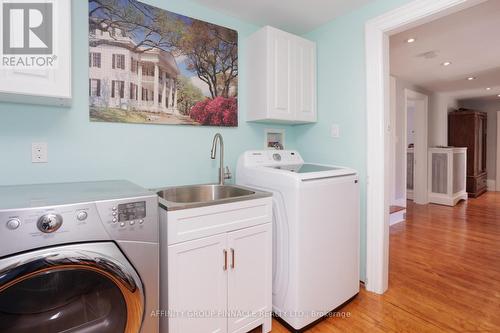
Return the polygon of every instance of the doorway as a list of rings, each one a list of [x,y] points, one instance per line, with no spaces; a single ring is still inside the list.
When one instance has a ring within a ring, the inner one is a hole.
[[[429,100],[428,96],[418,92],[409,89],[405,89],[405,103],[404,114],[406,118],[404,122],[403,149],[403,153],[402,157],[404,167],[403,172],[405,176],[405,180],[407,199],[413,200],[417,204],[428,204],[427,174],[428,156],[428,108]]]
[[[486,0],[415,0],[406,5],[391,11],[367,22],[365,28],[367,123],[367,159],[368,163],[367,174],[367,264],[366,269],[367,281],[366,286],[367,290],[378,293],[384,293],[388,287],[389,224],[390,187],[387,181],[391,176],[391,168],[386,168],[390,163],[390,139],[391,135],[390,110],[389,40],[389,36],[436,19],[482,3]]]

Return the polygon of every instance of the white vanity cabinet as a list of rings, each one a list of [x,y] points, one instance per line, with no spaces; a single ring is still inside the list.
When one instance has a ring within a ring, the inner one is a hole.
[[[24,43],[17,45],[17,49],[22,46],[27,52],[26,56],[21,50],[16,54],[10,54],[3,49],[2,60],[15,65],[0,66],[0,102],[8,102],[64,106],[70,106],[72,97],[71,22],[71,0],[59,0],[53,1],[45,0],[41,2],[51,5],[46,10],[52,10],[52,20],[44,16],[46,12],[41,12],[43,24],[47,24],[47,29],[52,31],[52,47],[45,47],[50,54],[37,55],[29,54],[32,41],[25,38]],[[12,13],[25,11],[29,9],[12,9],[6,12],[7,7],[3,6],[0,10],[0,17],[8,17],[14,21],[15,17]],[[23,27],[13,23],[9,29],[19,29],[11,32],[8,38],[15,38],[16,32]],[[20,6],[15,1],[10,6]],[[21,63],[27,65],[22,67],[17,64]],[[43,65],[43,67],[36,67],[36,64]],[[52,66],[44,66],[50,62]],[[33,15],[30,8],[29,15]]]
[[[277,123],[311,123],[317,121],[316,100],[316,78],[317,74],[316,55],[316,46],[314,42],[269,26],[266,26],[249,37],[246,44],[248,103],[248,121],[272,122]]]
[[[160,210],[162,251],[161,268],[161,288],[162,309],[168,310],[168,318],[162,319],[162,332],[177,333],[244,333],[261,326],[263,332],[269,332],[271,328],[272,292],[272,201],[270,197],[252,200],[174,211]]]

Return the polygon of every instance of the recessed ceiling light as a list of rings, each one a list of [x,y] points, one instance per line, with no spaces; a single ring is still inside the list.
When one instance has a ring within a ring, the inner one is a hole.
[[[467,80],[471,81],[476,79],[476,77],[468,77]]]
[[[442,65],[444,66],[448,66],[452,64],[451,62],[447,61],[445,62],[443,62]]]
[[[486,90],[488,90],[488,91],[492,89],[489,87],[487,87]]]
[[[405,41],[408,43],[412,43],[416,41],[416,38],[410,38]]]

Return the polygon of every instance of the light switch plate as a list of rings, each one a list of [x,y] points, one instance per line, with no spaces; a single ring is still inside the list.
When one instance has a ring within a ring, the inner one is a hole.
[[[48,147],[47,143],[43,142],[40,142],[36,143],[32,143],[32,163],[47,163],[48,161]]]
[[[332,124],[331,127],[331,137],[334,138],[339,138],[340,136],[340,129],[338,124]]]

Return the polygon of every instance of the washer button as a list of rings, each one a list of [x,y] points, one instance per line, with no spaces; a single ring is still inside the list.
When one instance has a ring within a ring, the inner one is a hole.
[[[138,223],[143,224],[144,222],[144,220],[142,219],[138,221],[140,222]]]
[[[136,221],[135,220],[131,220],[133,221],[130,221],[130,225],[135,225]]]
[[[83,221],[86,220],[88,216],[87,212],[83,211],[81,211],[77,214],[77,218],[79,221]]]
[[[118,213],[114,212],[113,211],[112,216],[117,216],[117,214]]]
[[[125,227],[127,225],[123,222],[121,222],[120,225],[121,227]]]
[[[13,230],[17,229],[20,225],[20,220],[18,219],[12,219],[7,222],[7,228],[11,230]]]
[[[112,220],[113,223],[116,223],[117,221],[116,217],[115,219],[114,217]]]

